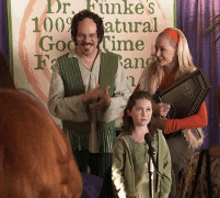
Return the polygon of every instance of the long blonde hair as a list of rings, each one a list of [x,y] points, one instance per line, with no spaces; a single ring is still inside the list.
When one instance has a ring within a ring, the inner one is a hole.
[[[176,50],[176,54],[177,62],[175,70],[175,81],[177,81],[181,79],[190,73],[196,70],[196,68],[194,64],[193,65],[193,60],[190,52],[186,38],[182,31],[176,28],[167,28],[164,30],[169,29],[175,31],[178,35],[179,37],[179,41],[177,45],[170,36],[163,32],[160,33],[157,38],[164,36],[169,39],[170,43]],[[139,81],[139,85],[141,90],[143,90],[147,91],[151,94],[155,94],[156,91],[160,85],[163,78],[165,74],[164,71],[164,67],[162,67],[157,64],[157,60],[155,60],[155,61],[145,68],[143,72]]]
[[[187,40],[185,36],[182,31],[176,28],[166,28],[164,31],[168,29],[175,31],[178,35],[179,38],[178,45],[170,36],[163,32],[160,33],[157,38],[164,36],[169,39],[170,43],[176,50],[176,67],[174,71],[174,76],[175,82],[183,78],[192,72],[196,70],[196,68],[193,62],[192,56],[189,49]],[[164,67],[162,67],[157,64],[157,60],[153,61],[148,67],[145,68],[141,76],[138,84],[140,90],[143,90],[148,92],[153,95],[154,95],[161,84],[161,82],[165,74],[164,69]],[[198,133],[200,137],[198,140],[193,134],[191,129],[186,129],[182,130],[184,135],[186,139],[193,148],[197,148],[197,147],[201,146],[204,140],[204,134],[201,128],[196,128],[198,129],[195,129]]]

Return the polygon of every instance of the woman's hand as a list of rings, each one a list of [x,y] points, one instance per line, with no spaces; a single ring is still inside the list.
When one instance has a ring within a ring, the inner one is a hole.
[[[170,104],[166,103],[158,103],[154,105],[153,110],[153,111],[155,115],[160,117],[165,118],[168,113],[169,112],[171,107]]]
[[[162,118],[157,118],[155,121],[155,122],[159,129],[164,129],[165,118],[161,117]]]

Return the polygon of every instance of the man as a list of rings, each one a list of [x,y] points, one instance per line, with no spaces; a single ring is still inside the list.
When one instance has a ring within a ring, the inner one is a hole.
[[[49,94],[48,108],[52,115],[62,120],[63,130],[68,136],[70,140],[73,152],[75,154],[81,171],[86,171],[88,161],[92,174],[104,177],[106,170],[111,166],[111,155],[113,151],[113,143],[116,136],[115,129],[114,120],[117,119],[120,113],[124,108],[131,93],[131,90],[124,72],[123,67],[119,66],[118,55],[103,50],[99,47],[104,35],[104,28],[102,19],[96,14],[87,10],[83,10],[73,17],[71,28],[71,35],[76,47],[73,51],[58,58],[58,63],[53,72]],[[90,158],[89,151],[92,153]]]

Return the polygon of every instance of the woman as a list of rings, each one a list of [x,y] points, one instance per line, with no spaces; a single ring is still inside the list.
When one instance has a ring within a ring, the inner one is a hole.
[[[34,99],[23,93],[13,90],[0,89],[0,160],[0,198],[7,198],[9,197],[14,198],[78,198],[81,196],[82,186],[81,176],[71,152],[71,150],[67,139],[63,133],[51,118],[44,106]]]
[[[159,93],[173,85],[176,82],[180,80],[196,70],[196,68],[193,63],[192,57],[189,50],[187,41],[183,33],[179,29],[173,28],[167,28],[159,34],[156,40],[155,49],[156,60],[149,65],[143,72],[136,90],[138,89],[147,91],[151,94]],[[179,171],[183,168],[185,163],[190,157],[196,147],[200,146],[203,142],[203,134],[200,128],[198,130],[201,136],[200,140],[197,140],[192,133],[190,129],[203,127],[207,125],[207,114],[205,102],[203,102],[197,114],[183,119],[167,119],[166,116],[170,109],[170,104],[161,103],[157,104],[154,111],[161,118],[158,123],[159,127],[163,129],[171,153],[173,177],[172,189],[170,197],[175,197],[177,184],[179,179],[178,175]]]
[[[202,150],[201,152],[197,152],[191,157],[190,161],[187,166],[182,177],[177,195],[178,198],[186,198],[184,197],[193,198],[198,198],[202,197],[207,198],[211,198],[220,197],[220,190],[219,192],[220,186],[220,145],[216,145],[207,150]],[[217,92],[218,117],[220,118],[220,85]]]

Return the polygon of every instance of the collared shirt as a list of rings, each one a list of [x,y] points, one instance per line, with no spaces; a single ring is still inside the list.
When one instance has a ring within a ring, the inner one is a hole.
[[[60,72],[59,66],[60,65],[56,64],[53,70],[49,93],[48,103],[48,107],[51,114],[56,117],[62,120],[67,120],[77,122],[82,122],[91,121],[89,116],[83,103],[81,99],[81,95],[74,96],[68,97],[64,97],[65,94],[63,81],[61,77]],[[111,103],[105,112],[97,112],[97,120],[104,122],[109,122],[117,119],[122,110],[125,108],[128,99],[131,94],[131,88],[127,80],[123,66],[118,65],[118,67],[115,78],[115,86],[114,97],[111,98]],[[93,64],[92,70],[87,69],[85,65],[77,54],[75,50],[71,51],[68,56],[77,58],[84,86],[87,92],[90,88],[95,88],[99,83],[99,78],[101,58],[101,53],[107,53],[102,49],[100,49],[96,58]]]

